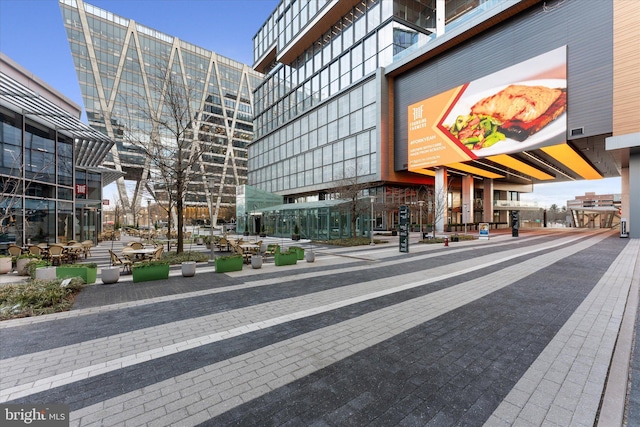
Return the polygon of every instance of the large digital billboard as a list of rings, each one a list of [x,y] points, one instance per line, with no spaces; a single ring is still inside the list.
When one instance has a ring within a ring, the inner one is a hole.
[[[567,81],[566,76],[566,46],[551,51],[408,106],[408,170],[416,170],[466,161],[499,154],[505,154],[524,151],[561,143],[566,140]]]

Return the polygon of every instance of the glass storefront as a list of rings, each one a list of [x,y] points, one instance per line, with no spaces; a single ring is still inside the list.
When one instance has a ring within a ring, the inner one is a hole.
[[[13,243],[20,245],[43,242],[67,242],[71,240],[93,240],[96,244],[101,220],[102,178],[100,173],[74,168],[73,138],[22,116],[16,112],[0,106],[0,142],[2,155],[0,159],[0,244]],[[24,122],[24,133],[21,128]],[[21,155],[24,151],[24,162]]]

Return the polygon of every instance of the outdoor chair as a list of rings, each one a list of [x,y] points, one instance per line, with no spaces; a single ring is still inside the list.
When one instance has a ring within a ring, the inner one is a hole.
[[[19,246],[13,245],[9,245],[8,250],[7,248],[9,255],[11,255],[13,257],[17,257],[22,254],[22,250]]]
[[[22,251],[21,247],[20,247],[16,245],[12,244],[10,245],[9,245],[7,250],[9,254],[12,258],[12,268],[15,268],[17,257],[21,255]]]
[[[137,242],[132,242],[128,245],[135,250],[142,249],[144,248],[144,245],[142,243],[135,241]]]
[[[53,245],[49,247],[49,253],[48,258],[50,262],[51,260],[52,265],[60,265],[64,263],[66,257],[64,247],[59,245]]]
[[[123,267],[123,271],[126,271],[131,272],[132,261],[131,260],[126,258],[122,259],[115,253],[111,250],[109,249],[110,258],[111,262],[111,266],[117,266],[121,265]]]
[[[43,256],[43,252],[42,248],[36,245],[29,247],[29,253],[33,255]]]
[[[163,246],[158,246],[153,254],[151,258],[151,260],[156,261],[160,261],[163,251]]]
[[[83,247],[84,255],[85,260],[88,256],[91,256],[91,248],[93,245],[93,241],[89,240],[85,240],[82,242],[81,243]]]
[[[235,250],[235,254],[240,255],[243,257],[243,262],[247,264],[250,264],[251,260],[251,254],[238,245],[233,249]]]
[[[135,250],[131,246],[127,246],[122,249],[122,254],[124,258],[129,260],[131,263],[135,262],[135,254],[131,253]]]
[[[279,245],[277,244],[269,244],[268,243],[267,248],[263,255],[265,262],[269,256],[274,256]]]
[[[83,254],[84,250],[83,245],[79,243],[75,243],[68,249],[67,254],[67,261],[71,263],[75,263],[80,257]]]
[[[229,251],[230,245],[229,241],[226,238],[222,237],[215,243],[218,248],[219,251]]]
[[[238,241],[229,240],[232,254],[240,254],[241,252],[240,244],[242,244]]]

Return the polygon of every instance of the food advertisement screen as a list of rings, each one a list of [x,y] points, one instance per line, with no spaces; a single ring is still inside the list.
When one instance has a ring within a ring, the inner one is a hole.
[[[432,97],[408,106],[408,170],[415,170],[471,160],[499,154],[505,154],[524,151],[561,143],[566,140],[566,119],[567,97],[566,70],[566,46],[559,48]]]

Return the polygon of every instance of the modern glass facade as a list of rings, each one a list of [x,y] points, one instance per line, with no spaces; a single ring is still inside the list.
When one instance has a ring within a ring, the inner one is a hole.
[[[20,245],[39,242],[66,242],[70,240],[92,240],[97,244],[96,237],[100,230],[101,218],[103,175],[98,167],[114,143],[105,136],[79,121],[80,107],[69,112],[58,105],[70,105],[70,101],[32,78],[31,74],[6,57],[0,55],[0,63],[3,71],[0,77],[0,243],[14,242]]]
[[[133,223],[133,214],[138,211],[144,198],[152,198],[162,203],[162,188],[153,182],[148,160],[128,137],[133,133],[162,138],[168,137],[153,126],[146,113],[150,105],[152,111],[160,111],[161,93],[171,74],[190,90],[189,102],[195,117],[195,123],[187,137],[195,150],[204,152],[197,176],[189,186],[186,198],[185,220],[209,217],[209,209],[214,209],[214,219],[221,217],[228,219],[234,215],[235,186],[245,184],[247,177],[247,144],[253,140],[253,91],[262,80],[262,75],[242,64],[78,0],[59,0],[90,126],[115,139],[116,143],[104,165],[123,172],[127,175],[118,181],[118,189],[129,223]],[[125,186],[124,179],[135,181],[137,185],[131,200]],[[215,179],[215,188],[210,188],[208,184],[210,178]]]
[[[284,196],[287,202],[312,202],[337,198],[335,191],[345,180],[356,179],[360,183],[371,183],[362,194],[376,196],[376,227],[390,228],[397,222],[397,207],[402,204],[417,205],[425,194],[424,187],[433,185],[433,178],[394,170],[389,164],[389,150],[388,133],[391,126],[389,85],[383,69],[409,52],[430,42],[445,31],[445,27],[452,28],[468,14],[499,6],[498,2],[474,0],[376,0],[322,1],[283,0],[254,37],[254,67],[267,75],[264,81],[255,91],[255,140],[249,147],[249,185]]]

